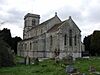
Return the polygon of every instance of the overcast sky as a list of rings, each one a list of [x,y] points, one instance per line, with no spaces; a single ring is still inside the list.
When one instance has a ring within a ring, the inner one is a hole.
[[[57,14],[60,18],[62,21],[68,19],[69,16],[72,16],[72,18],[81,30],[82,32],[81,31],[82,35],[82,37],[83,39],[85,35],[86,36],[92,34],[94,30],[100,30],[100,0],[0,0],[0,23],[2,23],[1,26],[0,24],[0,29],[7,28],[11,29],[12,36],[15,37],[13,36],[18,36],[22,37],[23,36],[23,32],[24,20],[23,22],[24,15],[28,14],[26,13],[30,13],[39,14],[41,17],[41,22],[42,22],[54,16],[56,11],[57,13]],[[5,22],[3,23],[1,22]]]

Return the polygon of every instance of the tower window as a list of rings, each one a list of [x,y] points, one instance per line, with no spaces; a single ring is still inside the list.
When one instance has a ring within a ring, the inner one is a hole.
[[[64,45],[66,45],[67,37],[66,33],[64,36]]]
[[[32,21],[32,25],[35,25],[36,21],[33,19]]]

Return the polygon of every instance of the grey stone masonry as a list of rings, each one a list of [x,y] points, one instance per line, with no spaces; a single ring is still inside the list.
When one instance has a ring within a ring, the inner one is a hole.
[[[53,58],[55,56],[54,53],[55,49],[60,50],[59,58],[60,58],[63,59],[61,58],[68,56],[66,55],[70,55],[74,57],[74,58],[81,57],[81,52],[84,51],[84,46],[81,41],[81,31],[70,16],[69,19],[65,20],[66,21],[61,21],[57,15],[56,13],[55,16],[44,22],[40,24],[39,25],[40,15],[28,13],[28,14],[25,15],[24,20],[24,25],[23,36],[23,40],[19,42],[17,47],[18,55],[21,56],[25,57],[28,56],[34,58]]]

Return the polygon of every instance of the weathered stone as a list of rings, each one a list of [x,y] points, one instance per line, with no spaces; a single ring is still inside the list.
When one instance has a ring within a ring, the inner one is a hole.
[[[96,68],[94,66],[90,66],[89,69],[90,72],[96,72]]]
[[[39,59],[37,58],[34,59],[34,64],[37,65],[39,64]]]
[[[30,64],[30,58],[27,56],[25,59],[25,64],[28,65]]]
[[[66,66],[66,72],[69,73],[73,73],[77,72],[77,70],[73,65],[70,65]]]
[[[58,55],[57,57],[56,55],[55,59],[55,63],[59,63],[60,60]]]
[[[84,48],[83,49],[83,44],[81,42],[81,32],[80,30],[74,22],[71,17],[67,20],[63,21],[61,21],[57,15],[57,14],[52,18],[40,24],[39,25],[40,16],[36,14],[33,14],[29,13],[25,16],[24,20],[25,22],[23,34],[23,40],[18,43],[18,55],[21,56],[26,57],[28,55],[29,57],[48,58],[53,58],[54,56],[54,51],[55,49],[59,49],[59,52],[57,52],[57,56],[58,54],[60,58],[62,58],[69,54],[73,54],[71,55],[76,58],[78,57],[81,57],[81,52]]]

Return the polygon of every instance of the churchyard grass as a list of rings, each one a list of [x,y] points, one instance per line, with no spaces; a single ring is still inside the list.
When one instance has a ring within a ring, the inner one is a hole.
[[[31,65],[17,64],[16,66],[12,67],[6,67],[0,68],[0,75],[67,75],[65,71],[65,66],[62,66],[63,63],[61,62],[58,64],[56,64],[54,60],[47,59],[45,60],[38,63],[40,64],[36,65],[33,65],[35,64]],[[93,56],[92,58],[86,59],[78,59],[74,62],[74,66],[78,69],[78,71],[82,73],[86,73],[86,75],[90,75],[88,71],[89,70],[89,66],[92,65],[96,68],[96,70],[100,72],[100,58],[95,57],[95,59]]]

